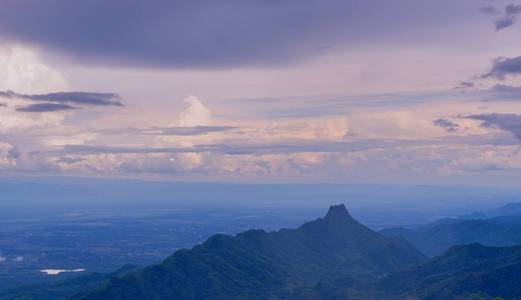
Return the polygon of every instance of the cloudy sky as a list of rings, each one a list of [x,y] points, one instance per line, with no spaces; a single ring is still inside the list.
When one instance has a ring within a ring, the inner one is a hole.
[[[521,2],[485,0],[276,0],[126,1],[8,0],[0,2],[0,175],[5,177],[70,176],[123,177],[187,181],[379,183],[516,185],[521,173]]]

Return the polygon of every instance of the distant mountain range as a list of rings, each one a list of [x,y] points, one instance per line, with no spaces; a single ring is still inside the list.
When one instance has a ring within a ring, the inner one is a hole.
[[[498,209],[489,212],[472,214],[457,218],[449,219],[442,219],[436,222],[413,228],[392,228],[380,231],[383,234],[406,239],[422,252],[429,256],[434,256],[439,255],[452,246],[479,243],[489,246],[509,246],[521,244],[521,204],[516,204],[507,205]]]
[[[0,295],[1,300],[27,299],[42,300],[68,299],[73,300],[161,299],[184,300],[224,299],[273,300],[348,300],[353,299],[376,300],[421,299],[427,300],[448,299],[469,300],[502,298],[507,299],[521,299],[521,246],[503,247],[487,247],[470,241],[477,240],[488,243],[521,244],[518,233],[519,216],[503,216],[483,220],[447,219],[414,229],[392,229],[379,233],[369,229],[351,217],[344,205],[331,206],[326,216],[305,224],[296,229],[284,229],[273,232],[250,230],[234,236],[216,235],[191,249],[179,250],[160,264],[140,269],[124,270],[113,274],[81,277],[44,287],[40,286]],[[429,260],[408,241],[415,244],[427,254],[444,253]],[[463,246],[450,245],[469,242]]]

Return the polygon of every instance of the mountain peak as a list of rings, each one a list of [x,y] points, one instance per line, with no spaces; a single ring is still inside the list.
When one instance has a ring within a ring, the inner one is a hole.
[[[325,218],[344,217],[350,217],[350,215],[346,208],[344,204],[340,204],[338,205],[331,205],[325,217]]]

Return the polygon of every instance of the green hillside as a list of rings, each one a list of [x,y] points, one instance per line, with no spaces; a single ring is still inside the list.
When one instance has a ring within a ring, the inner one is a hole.
[[[352,218],[343,205],[331,207],[325,217],[305,224],[295,230],[287,229],[268,233],[261,230],[251,230],[234,236],[217,235],[192,249],[179,251],[160,264],[134,272],[120,278],[114,278],[109,282],[81,299],[91,300],[106,299],[169,299],[173,300],[208,299],[218,300],[223,299],[280,299],[287,298],[299,289],[322,282],[331,282],[340,277],[353,276],[366,279],[378,277],[418,263],[423,260],[424,256],[403,240],[387,237],[373,231],[362,225]]]

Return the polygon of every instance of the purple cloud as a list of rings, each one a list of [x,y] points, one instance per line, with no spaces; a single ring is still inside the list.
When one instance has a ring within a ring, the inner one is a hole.
[[[493,63],[493,65],[490,71],[481,77],[487,78],[488,77],[494,77],[498,79],[505,79],[506,76],[511,75],[516,75],[521,74],[521,56],[513,58],[503,57],[496,58]]]
[[[78,109],[78,108],[67,104],[55,103],[36,103],[38,104],[33,104],[16,108],[17,111],[24,112],[51,112],[62,111]]]
[[[459,125],[449,120],[440,118],[441,119],[434,120],[433,123],[434,125],[444,129],[448,132],[454,132],[458,130],[459,129]]]
[[[55,103],[84,105],[101,106],[124,106],[119,100],[119,95],[111,93],[78,92],[58,92],[46,94],[33,94],[35,95],[20,94],[9,90],[7,91],[0,91],[0,97],[9,99],[16,98],[33,101],[42,101]]]
[[[492,113],[491,113],[487,114],[474,115],[466,116],[465,118],[483,121],[481,126],[486,128],[495,127],[511,133],[518,138],[521,139],[521,115],[517,114]]]
[[[517,15],[521,13],[521,4],[515,5],[517,4],[510,4],[505,7],[505,9],[504,14],[502,18],[495,21],[496,32],[509,27],[515,24],[517,20]]]

